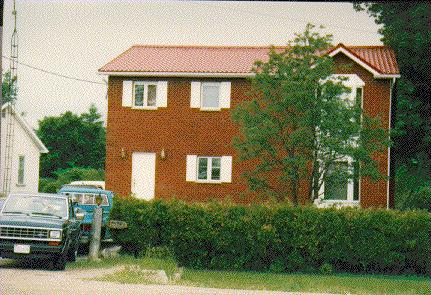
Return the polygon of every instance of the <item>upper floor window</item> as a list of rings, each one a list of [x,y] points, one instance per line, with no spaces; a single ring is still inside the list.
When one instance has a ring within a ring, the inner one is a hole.
[[[127,107],[131,107],[135,109],[145,109],[154,110],[161,107],[167,107],[167,81],[123,81],[123,85],[122,106]]]
[[[218,111],[224,108],[230,108],[231,94],[231,82],[208,82],[192,81],[191,84],[191,103],[190,101],[191,108],[198,108],[204,111]]]
[[[134,85],[133,106],[136,107],[143,107],[156,108],[157,106],[156,101],[157,103],[157,82],[135,82]]]
[[[219,109],[220,107],[220,83],[202,83],[201,90],[201,108],[204,109]]]
[[[359,87],[355,89],[355,102],[356,106],[357,106],[362,109],[363,99],[363,88],[361,87]],[[361,122],[361,111],[355,119],[357,122]]]

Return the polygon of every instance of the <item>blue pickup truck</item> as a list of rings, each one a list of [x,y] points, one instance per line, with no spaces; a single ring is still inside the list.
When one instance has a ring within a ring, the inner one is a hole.
[[[81,222],[82,235],[81,238],[81,243],[85,244],[89,243],[92,232],[93,211],[96,206],[96,197],[98,196],[102,197],[102,228],[101,237],[102,241],[107,242],[112,241],[108,226],[109,214],[113,204],[113,192],[106,190],[89,186],[65,185],[59,190],[58,194],[67,195],[71,197],[72,201],[76,202],[76,207],[78,211],[80,210],[85,213],[84,218]]]

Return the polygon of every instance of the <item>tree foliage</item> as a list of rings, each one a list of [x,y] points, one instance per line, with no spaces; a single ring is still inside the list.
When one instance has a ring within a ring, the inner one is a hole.
[[[105,153],[105,130],[101,116],[98,112],[96,107],[92,105],[87,113],[84,113],[79,116],[69,111],[59,116],[54,116],[46,117],[39,121],[39,128],[37,131],[38,136],[47,147],[50,152],[41,156],[41,177],[54,177],[57,170],[78,167],[84,167],[98,169],[104,169]]]
[[[17,78],[16,76],[11,79],[11,75],[9,70],[3,75],[2,86],[2,103],[4,104],[16,99],[17,93],[17,89],[18,91],[16,84]]]
[[[287,49],[282,51],[272,48],[267,62],[257,61],[254,68],[255,76],[251,79],[252,85],[250,100],[241,103],[233,110],[233,120],[240,125],[240,135],[233,140],[242,161],[254,161],[255,165],[245,174],[251,190],[263,192],[265,196],[272,196],[281,202],[289,197],[296,206],[299,201],[299,192],[306,186],[312,187],[309,198],[316,198],[322,183],[330,169],[336,168],[338,161],[351,157],[360,162],[362,175],[370,175],[375,179],[380,176],[375,161],[370,157],[371,153],[382,148],[385,141],[385,132],[379,126],[379,120],[363,116],[361,125],[361,106],[344,98],[350,89],[342,85],[343,79],[331,76],[334,72],[334,65],[331,57],[321,53],[331,47],[331,35],[321,36],[313,30],[314,26],[309,24],[303,34],[297,34],[295,39],[290,42]],[[335,171],[339,178],[353,177],[352,168],[345,171]]]
[[[396,2],[384,2],[366,3],[362,2],[354,4],[356,10],[366,10],[369,15],[374,18],[376,23],[382,25],[381,31],[383,44],[390,46],[395,52],[401,75],[398,84],[398,93],[397,112],[394,136],[394,152],[397,170],[395,204],[398,209],[426,208],[430,211],[431,197],[431,171],[430,167],[431,159],[431,72],[429,68],[431,41],[431,5],[429,1],[418,2],[414,1]]]
[[[39,187],[40,192],[52,193],[56,193],[64,184],[67,184],[73,181],[84,180],[97,180],[104,181],[104,169],[85,168],[75,167],[62,170],[62,169],[56,171],[55,173],[56,179],[50,178],[40,178]]]
[[[426,155],[429,161],[431,157],[431,72],[429,68],[431,41],[431,2],[424,1],[420,2],[414,1],[397,2],[393,1],[363,3],[365,2],[354,3],[355,10],[366,10],[368,14],[374,18],[377,24],[383,25],[379,31],[383,36],[381,40],[395,51],[401,75],[398,87],[398,97],[395,140],[395,154],[399,163],[408,163],[414,162]]]

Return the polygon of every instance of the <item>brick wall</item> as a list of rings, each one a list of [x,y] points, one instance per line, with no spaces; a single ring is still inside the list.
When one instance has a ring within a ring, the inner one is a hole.
[[[239,163],[236,152],[232,146],[232,138],[238,131],[232,122],[229,108],[216,112],[206,112],[190,107],[190,78],[168,78],[168,93],[168,107],[155,110],[139,110],[122,107],[122,80],[135,78],[114,77],[109,77],[108,102],[106,176],[106,187],[121,195],[130,194],[132,163],[132,152],[156,152],[156,185],[155,192],[156,198],[177,198],[191,201],[198,200],[229,198],[236,202],[250,202],[256,196],[248,194],[246,181],[240,176],[250,163]],[[233,156],[232,183],[213,184],[186,182],[186,155],[218,156],[229,155]],[[376,80],[366,71],[354,64],[350,70],[338,69],[339,73],[356,73],[365,81],[364,94],[364,110],[371,115],[381,115],[385,127],[388,127],[389,101],[389,80]],[[386,181],[374,183],[364,178],[361,182],[362,202],[363,207],[376,206],[386,206]],[[239,102],[247,99],[246,94],[251,87],[247,79],[229,79],[231,83],[231,110]],[[387,175],[387,152],[376,156],[383,174]],[[336,58],[337,66],[351,61],[339,54]],[[160,152],[163,148],[167,158],[160,159]],[[125,149],[126,157],[121,159],[121,149]],[[303,200],[306,194],[303,190]],[[247,199],[242,197],[247,194]]]

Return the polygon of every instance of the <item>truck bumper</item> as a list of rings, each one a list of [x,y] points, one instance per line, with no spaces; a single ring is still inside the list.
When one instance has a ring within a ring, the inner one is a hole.
[[[0,257],[5,258],[20,259],[24,258],[31,259],[40,259],[51,258],[53,255],[57,255],[62,253],[64,249],[64,245],[62,244],[58,246],[52,246],[48,245],[48,242],[37,242],[21,240],[20,241],[14,240],[8,240],[0,239]],[[26,254],[20,253],[14,253],[14,244],[26,245],[30,245],[30,253]]]

